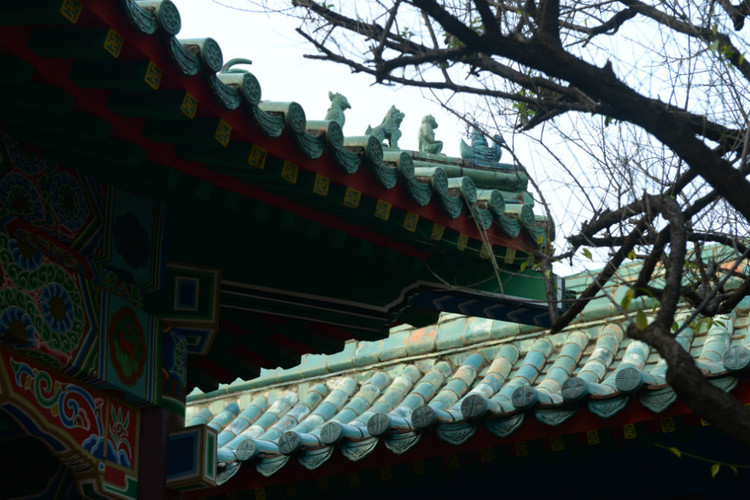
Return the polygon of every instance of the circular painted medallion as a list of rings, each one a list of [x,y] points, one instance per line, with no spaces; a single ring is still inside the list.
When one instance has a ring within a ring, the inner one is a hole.
[[[133,386],[141,376],[144,370],[146,362],[146,349],[145,336],[135,312],[129,307],[124,307],[112,316],[111,325],[109,331],[109,348],[111,361],[119,377],[124,384],[129,387]]]
[[[54,282],[45,286],[42,290],[40,300],[40,308],[42,312],[42,316],[53,332],[60,334],[66,333],[70,331],[73,325],[75,318],[73,303],[67,290],[60,283]]]
[[[83,191],[77,180],[68,172],[60,171],[52,179],[49,189],[49,201],[59,221],[65,226],[72,231],[79,230],[84,224],[89,216],[89,212]]]

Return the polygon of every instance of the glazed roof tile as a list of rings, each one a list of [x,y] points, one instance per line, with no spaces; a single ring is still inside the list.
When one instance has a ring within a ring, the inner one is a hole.
[[[247,136],[260,132],[265,138],[262,144],[272,144],[274,139],[289,138],[296,147],[299,159],[316,160],[324,156],[339,169],[341,175],[330,179],[332,184],[353,185],[351,176],[366,171],[377,180],[378,186],[362,192],[363,196],[377,197],[392,189],[403,190],[418,207],[436,206],[450,221],[462,215],[475,217],[484,230],[493,227],[506,238],[514,239],[524,232],[533,246],[544,235],[546,220],[533,214],[533,200],[527,191],[528,175],[522,168],[510,164],[480,165],[462,159],[387,148],[373,135],[345,137],[340,124],[330,120],[310,120],[297,102],[271,102],[261,100],[261,83],[244,67],[250,60],[236,59],[224,63],[221,47],[212,38],[182,39],[178,37],[181,24],[179,10],[170,0],[117,0],[98,6],[78,6],[69,26],[51,27],[33,32],[29,43],[35,54],[45,57],[89,59],[75,65],[69,78],[82,86],[110,91],[106,105],[116,113],[147,119],[142,132],[148,140],[176,144],[176,157],[206,163],[210,170],[242,178],[267,176],[276,169],[263,167],[289,142],[280,141],[278,148],[260,148]],[[105,16],[112,7],[118,8],[131,29],[143,36],[137,41],[115,30],[115,37],[93,18]],[[5,23],[24,25],[34,18],[27,6],[4,8]],[[209,88],[213,103],[199,102],[191,92],[201,82]],[[20,79],[26,74],[21,60],[16,60],[14,74]],[[109,42],[99,47],[90,41],[100,34]],[[184,78],[182,82],[171,77],[171,71]],[[74,36],[76,24],[86,26],[78,28],[81,36]],[[65,44],[57,43],[62,37],[70,41]],[[180,87],[189,82],[187,93]],[[149,70],[156,76],[149,81]],[[147,71],[145,81],[141,70]]]
[[[564,331],[554,335],[527,326],[447,314],[435,326],[417,329],[405,327],[395,328],[387,339],[377,342],[349,342],[345,351],[349,364],[328,362],[338,356],[307,355],[300,366],[287,370],[268,370],[254,381],[237,381],[209,394],[194,393],[188,397],[187,425],[206,421],[208,415],[217,415],[208,423],[219,432],[221,467],[220,480],[226,482],[242,467],[254,467],[266,477],[277,472],[292,458],[310,470],[323,466],[337,451],[352,461],[360,460],[382,445],[398,455],[417,445],[424,432],[433,431],[444,441],[458,445],[468,442],[481,426],[499,438],[510,437],[530,419],[556,427],[587,411],[606,419],[619,414],[635,399],[654,413],[664,413],[678,398],[666,382],[666,362],[644,343],[624,336],[624,319],[605,296],[592,301],[579,319]],[[750,368],[750,296],[730,314],[699,322],[695,328],[686,328],[676,337],[708,378],[726,392],[737,386],[737,376]],[[262,438],[256,426],[237,433],[230,416],[248,410],[260,422],[266,415],[255,408],[270,401],[305,400],[290,422],[271,418]],[[652,299],[639,298],[629,308],[650,311]],[[567,284],[578,290],[586,280],[575,276]],[[686,319],[693,310],[684,305],[678,317]]]

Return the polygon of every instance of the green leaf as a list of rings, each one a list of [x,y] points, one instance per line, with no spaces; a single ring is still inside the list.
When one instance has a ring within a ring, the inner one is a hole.
[[[611,123],[613,119],[611,116],[606,116],[604,122],[605,127],[609,126]]]
[[[551,271],[549,269],[545,269],[543,272],[544,277],[546,278],[550,278],[551,274]]]
[[[621,307],[626,310],[630,307],[632,300],[634,297],[634,290],[630,287],[625,294],[621,302]]]
[[[536,238],[537,245],[541,245],[543,243],[544,239],[544,235],[542,234],[541,234]]]
[[[520,266],[520,271],[524,271],[527,267],[528,265],[528,261],[524,261]]]
[[[711,475],[712,479],[715,478],[718,473],[720,469],[720,464],[716,463],[714,463],[711,467]]]
[[[671,331],[675,332],[676,331],[678,330],[679,326],[677,322],[675,321],[674,320],[671,327]]]
[[[628,253],[627,258],[630,260],[635,260],[637,257],[633,249]]]
[[[737,467],[731,464],[728,464],[728,466],[734,473],[736,477],[738,475],[738,471]]]
[[[582,253],[583,251],[584,256],[588,258],[590,260],[592,260],[592,255],[590,251],[586,248],[583,248]]]
[[[668,447],[669,451],[679,458],[681,458],[682,454],[680,450],[674,447]]]
[[[640,310],[636,313],[635,318],[635,325],[638,329],[643,330],[647,327],[648,323],[648,321],[645,312],[642,310]]]
[[[654,296],[652,292],[647,288],[641,287],[638,288],[639,293],[646,295],[649,297],[653,298]]]

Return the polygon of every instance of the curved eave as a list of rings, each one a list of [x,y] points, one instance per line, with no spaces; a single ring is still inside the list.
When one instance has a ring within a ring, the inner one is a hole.
[[[355,173],[347,173],[336,156],[323,144],[324,150],[319,158],[313,160],[301,149],[298,135],[286,128],[277,138],[271,138],[257,125],[247,107],[257,106],[244,100],[236,109],[231,109],[217,97],[208,80],[217,76],[203,60],[197,74],[190,76],[181,75],[172,58],[168,44],[171,36],[155,23],[156,31],[150,34],[141,33],[129,20],[127,16],[148,19],[155,16],[128,0],[79,4],[80,12],[74,25],[61,18],[58,33],[71,33],[79,28],[83,30],[114,30],[123,40],[119,54],[107,64],[130,64],[138,61],[155,65],[161,72],[157,93],[187,92],[197,100],[197,112],[191,121],[184,121],[180,124],[197,129],[207,124],[229,126],[229,145],[259,146],[269,155],[291,163],[303,170],[325,176],[331,184],[358,190],[364,199],[384,202],[392,206],[397,217],[412,217],[443,227],[453,245],[463,237],[468,237],[470,247],[481,248],[483,229],[473,220],[479,206],[466,203],[459,197],[431,192],[428,205],[420,206],[406,187],[408,179],[398,174],[394,187],[387,189],[375,173],[377,169],[392,170],[396,167],[379,164],[369,168],[363,153],[358,153],[361,164]],[[166,165],[182,173],[243,196],[263,199],[275,206],[296,211],[327,225],[342,227],[374,243],[385,244],[376,223],[371,232],[346,224],[347,216],[331,219],[323,210],[318,212],[316,203],[303,202],[298,205],[286,198],[277,196],[248,182],[238,181],[236,176],[222,173],[202,162],[192,161],[179,151],[179,143],[149,140],[147,118],[122,116],[105,105],[114,91],[103,88],[83,88],[73,81],[71,73],[81,73],[76,68],[83,63],[74,57],[42,57],[29,47],[44,33],[45,26],[4,26],[0,39],[4,52],[21,57],[35,70],[33,81],[52,85],[60,88],[76,100],[72,111],[99,118],[111,125],[112,131],[108,138],[129,143],[146,152],[142,162]],[[538,231],[531,227],[514,237],[509,237],[502,221],[494,220],[486,230],[487,241],[494,247],[527,253],[533,252],[537,245]],[[406,242],[406,247],[388,240],[387,246],[406,252],[412,235],[406,230],[391,239]],[[220,145],[206,136],[207,149],[218,155],[224,155],[228,144]],[[167,128],[172,122],[164,121],[158,127]],[[452,213],[446,213],[446,202],[451,206]]]
[[[209,394],[189,395],[188,424],[206,423],[218,431],[222,491],[275,484],[289,480],[288,472],[300,478],[326,475],[483,449],[520,455],[527,448],[551,448],[598,445],[602,441],[641,438],[651,432],[672,432],[678,427],[703,425],[666,382],[666,362],[646,345],[623,337],[622,318],[613,318],[605,300],[586,317],[562,333],[550,336],[545,331],[473,318],[451,317],[430,328],[394,330],[389,338],[379,342],[348,343],[345,351],[331,356],[306,356],[296,369],[267,371],[259,380],[233,383]],[[750,401],[750,388],[745,377],[750,373],[750,332],[747,325],[747,299],[733,312],[706,326],[682,333],[676,340],[688,350],[711,383],[745,402]]]

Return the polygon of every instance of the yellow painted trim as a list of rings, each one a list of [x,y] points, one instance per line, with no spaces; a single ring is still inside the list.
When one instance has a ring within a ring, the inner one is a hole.
[[[443,237],[444,232],[445,228],[444,226],[437,223],[433,223],[432,229],[431,232],[431,239],[433,240],[440,241]]]
[[[61,15],[66,19],[73,24],[76,24],[80,16],[82,9],[82,3],[78,0],[63,0],[60,10]]]
[[[330,184],[330,180],[326,177],[320,174],[316,174],[313,188],[313,192],[319,195],[323,196],[327,196],[329,191]]]
[[[632,423],[628,423],[630,424],[625,424],[623,430],[625,439],[633,439],[637,437],[637,432],[634,424]]]
[[[389,219],[392,206],[391,204],[387,202],[382,200],[378,200],[376,205],[375,214],[374,212],[375,217],[385,221]]]
[[[672,417],[663,417],[661,420],[661,424],[662,430],[664,433],[668,433],[673,432],[676,430],[674,420]]]
[[[491,246],[489,245],[485,242],[484,241],[480,250],[480,257],[484,259],[488,259],[490,257],[491,253]]]
[[[151,61],[150,61],[145,74],[144,80],[148,86],[155,90],[159,88],[163,74],[162,70],[155,64]]]
[[[257,169],[262,170],[264,169],[267,156],[267,152],[265,149],[255,145],[252,145],[251,151],[248,156],[248,164]]]
[[[124,41],[124,37],[114,30],[110,28],[107,33],[103,46],[104,49],[115,58],[118,58],[121,52]]]
[[[598,445],[600,442],[599,434],[597,429],[592,430],[586,431],[587,441],[589,445]]]
[[[214,137],[222,146],[227,147],[230,139],[232,128],[224,119],[220,119],[215,132]]]
[[[350,208],[358,208],[361,200],[361,192],[357,190],[350,187],[347,187],[344,197],[344,205]]]
[[[296,184],[298,177],[299,167],[291,162],[285,161],[282,167],[282,171],[281,175],[282,179],[290,183]]]
[[[405,229],[411,232],[415,232],[418,225],[419,215],[411,212],[407,212],[404,219],[403,226]]]
[[[528,454],[528,450],[527,443],[524,441],[516,443],[515,444],[515,448],[516,456],[520,457],[529,455]]]
[[[550,438],[550,442],[551,448],[553,451],[560,451],[564,450],[564,442],[561,436],[557,435],[559,436],[553,436]]]
[[[459,251],[463,251],[467,248],[468,242],[468,236],[463,234],[460,234],[457,243],[457,248]]]
[[[183,115],[191,119],[194,118],[197,112],[198,100],[193,95],[188,92],[186,92],[180,107],[180,110]]]

